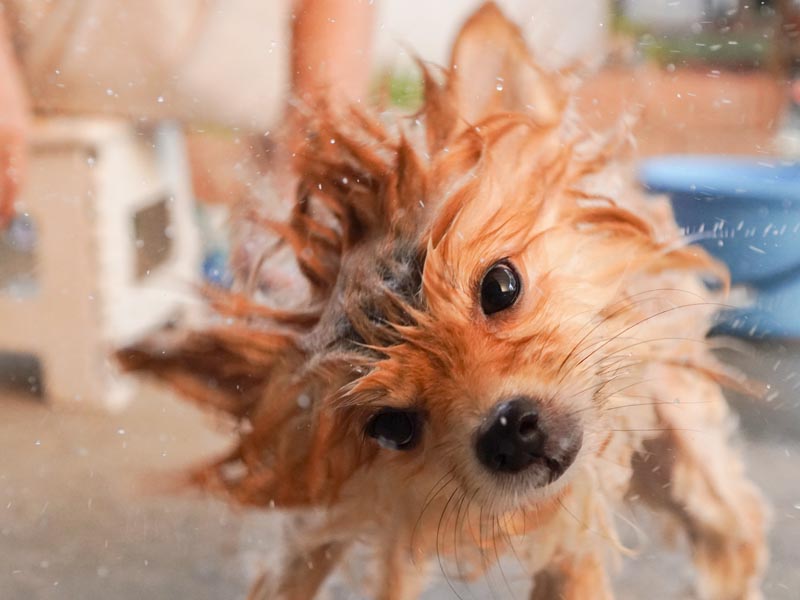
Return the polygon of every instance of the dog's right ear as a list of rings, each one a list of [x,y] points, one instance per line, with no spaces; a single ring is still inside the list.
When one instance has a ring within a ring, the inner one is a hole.
[[[470,124],[476,124],[486,117],[499,112],[520,112],[528,114],[537,123],[544,126],[553,125],[559,121],[566,105],[567,95],[563,85],[562,77],[548,73],[537,66],[518,27],[503,14],[494,2],[486,2],[465,23],[459,33],[452,49],[451,60],[450,86],[459,116]]]

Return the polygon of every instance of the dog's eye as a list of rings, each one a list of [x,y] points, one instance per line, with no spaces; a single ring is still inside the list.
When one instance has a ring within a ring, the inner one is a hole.
[[[415,411],[401,410],[389,408],[384,408],[372,417],[367,426],[366,431],[367,435],[377,440],[380,445],[388,449],[397,450],[409,450],[416,446],[420,439],[421,427],[421,419],[419,413]]]
[[[503,262],[497,262],[485,274],[481,283],[480,294],[481,306],[484,314],[490,315],[511,307],[517,300],[521,287],[518,275],[509,263]]]

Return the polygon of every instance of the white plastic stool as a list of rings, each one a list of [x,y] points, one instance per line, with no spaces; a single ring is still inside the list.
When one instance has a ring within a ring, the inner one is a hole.
[[[173,318],[190,295],[199,267],[199,244],[195,223],[189,175],[180,131],[174,125],[162,124],[148,133],[123,120],[45,119],[36,126],[28,181],[18,204],[18,211],[32,219],[35,233],[35,284],[28,293],[0,288],[0,352],[36,355],[41,363],[45,397],[52,403],[84,404],[113,409],[124,405],[130,394],[130,382],[116,374],[109,358],[112,351]]]

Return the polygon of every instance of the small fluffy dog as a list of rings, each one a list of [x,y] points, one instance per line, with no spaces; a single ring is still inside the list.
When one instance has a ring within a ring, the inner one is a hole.
[[[247,241],[266,250],[235,290],[207,294],[218,317],[205,330],[173,331],[120,354],[128,369],[151,371],[191,398],[232,415],[239,425],[239,443],[230,454],[192,474],[194,481],[241,504],[293,510],[300,515],[291,555],[279,576],[258,584],[251,597],[310,600],[335,565],[358,543],[370,547],[379,566],[369,583],[373,597],[389,600],[416,598],[424,586],[426,570],[442,567],[452,576],[477,578],[506,553],[514,553],[532,574],[533,600],[612,599],[606,566],[614,552],[625,551],[615,531],[615,510],[625,502],[643,503],[684,531],[696,566],[698,596],[715,600],[756,600],[765,563],[765,507],[728,443],[731,419],[719,384],[737,383],[714,360],[704,339],[719,295],[703,283],[712,277],[724,282],[726,272],[707,255],[683,241],[665,202],[641,197],[632,186],[618,186],[618,156],[626,135],[598,136],[587,132],[571,109],[565,78],[538,68],[515,27],[489,2],[468,20],[453,47],[451,67],[441,72],[425,67],[425,105],[412,117],[372,117],[356,111],[343,115],[321,106],[308,117],[311,134],[299,155],[297,200],[284,222],[257,215]],[[279,247],[291,248],[300,286],[282,294],[257,284],[272,265],[283,269]],[[279,245],[258,241],[256,228],[276,234]]]

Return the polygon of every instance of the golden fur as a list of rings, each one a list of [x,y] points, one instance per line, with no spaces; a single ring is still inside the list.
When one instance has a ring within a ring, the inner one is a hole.
[[[370,546],[381,563],[371,594],[386,600],[416,597],[433,556],[452,576],[477,577],[505,553],[514,552],[536,576],[532,599],[612,598],[605,567],[613,551],[624,551],[614,529],[615,507],[628,500],[647,504],[686,531],[697,570],[697,593],[710,600],[756,599],[765,560],[763,504],[728,444],[730,416],[718,382],[722,376],[703,339],[716,305],[701,276],[725,277],[723,269],[700,250],[683,244],[666,202],[641,198],[617,173],[625,135],[600,136],[584,131],[570,108],[566,78],[541,71],[529,56],[518,30],[489,2],[466,23],[454,47],[451,67],[440,73],[425,66],[425,106],[411,118],[335,113],[321,106],[309,116],[309,142],[299,155],[297,200],[287,221],[271,219],[253,209],[252,222],[290,247],[305,287],[294,290],[293,306],[256,286],[262,270],[275,263],[274,244],[231,292],[208,290],[207,297],[219,316],[204,330],[170,332],[119,355],[126,367],[151,371],[196,401],[229,414],[239,423],[239,444],[230,454],[193,474],[193,481],[243,504],[282,509],[324,509],[299,527],[284,574],[254,587],[253,598],[310,599],[340,557],[358,541]],[[498,480],[481,468],[472,452],[472,433],[499,398],[522,392],[541,399],[542,410],[578,419],[584,443],[573,465],[556,482],[533,489],[513,479]],[[383,406],[414,407],[426,416],[421,446],[405,453],[381,448],[363,432],[370,416]],[[490,318],[482,314],[475,297],[482,273],[500,258],[513,262],[523,279],[523,294],[513,308]]]

